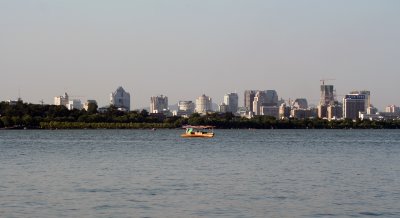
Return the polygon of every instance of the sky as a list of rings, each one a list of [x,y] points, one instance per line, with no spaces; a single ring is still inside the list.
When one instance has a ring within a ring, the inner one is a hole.
[[[380,109],[390,104],[400,105],[400,0],[278,0],[274,1],[262,0],[142,0],[0,0],[0,101],[21,97],[25,102],[38,103],[43,99],[45,103],[52,104],[55,96],[60,96],[65,92],[77,98],[97,100],[100,106],[109,105],[109,94],[121,86],[131,94],[131,108],[149,107],[151,96],[162,94],[168,96],[170,105],[182,100],[194,100],[203,93],[210,96],[215,104],[222,102],[224,94],[238,91],[240,104],[243,104],[243,92],[247,89],[264,90],[275,89],[283,99],[307,98],[310,103],[318,103],[320,79],[327,79],[325,83],[334,85],[339,99],[352,90],[371,90],[371,103]]]

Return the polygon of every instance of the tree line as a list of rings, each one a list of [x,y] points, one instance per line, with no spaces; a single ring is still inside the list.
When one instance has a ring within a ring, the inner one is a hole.
[[[88,110],[69,110],[64,106],[31,104],[20,101],[15,104],[10,104],[6,102],[0,102],[0,128],[5,129],[16,129],[20,128],[37,129],[130,129],[153,128],[179,128],[184,125],[212,125],[218,128],[229,128],[242,129],[246,128],[263,129],[348,129],[396,129],[400,128],[400,120],[395,120],[379,121],[361,120],[353,121],[349,119],[334,121],[330,121],[323,119],[290,119],[278,120],[273,117],[267,116],[256,116],[250,119],[237,116],[231,113],[212,113],[202,116],[196,113],[187,118],[174,116],[175,117],[167,117],[153,116],[145,110],[137,111],[123,112],[112,106],[111,106],[103,113],[98,113],[96,104],[89,104]]]

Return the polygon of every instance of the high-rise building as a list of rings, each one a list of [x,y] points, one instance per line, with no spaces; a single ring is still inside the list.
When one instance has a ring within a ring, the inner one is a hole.
[[[127,92],[120,86],[121,87],[118,87],[116,91],[110,94],[110,104],[122,110],[130,111],[130,94]]]
[[[151,97],[150,112],[151,113],[162,113],[164,111],[168,111],[168,97],[166,96],[161,95],[159,96],[155,96]]]
[[[54,105],[60,105],[67,106],[69,103],[69,97],[67,93],[64,93],[64,96],[56,96],[54,99]]]
[[[328,85],[322,84],[320,87],[320,101],[319,105],[332,105],[335,100],[334,86],[332,85]]]
[[[206,114],[207,112],[211,112],[212,110],[212,99],[204,94],[203,95],[198,97],[196,100],[196,107],[195,111],[198,113],[202,114]]]
[[[263,106],[278,106],[278,95],[276,91],[277,90],[267,90],[265,91],[264,91],[266,96],[265,103],[264,101]]]
[[[346,95],[343,99],[343,117],[346,118],[355,119],[359,118],[359,113],[362,112],[366,112],[366,107],[365,109],[366,101],[366,96],[363,94],[348,94],[350,95]]]
[[[225,112],[229,112],[236,113],[238,110],[238,94],[236,93],[229,93],[224,96],[224,104],[227,105],[227,111]]]
[[[257,91],[255,90],[246,90],[244,93],[244,107],[249,111],[253,111],[253,104],[254,98],[256,94]]]
[[[320,101],[318,106],[317,107],[317,116],[320,118],[327,118],[328,116],[328,107],[335,104],[335,95],[334,86],[332,85],[325,85],[325,81],[323,80],[322,79],[323,82],[321,86],[320,87]]]

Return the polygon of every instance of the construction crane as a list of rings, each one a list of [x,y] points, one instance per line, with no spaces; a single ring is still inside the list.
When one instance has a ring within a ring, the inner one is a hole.
[[[335,80],[337,79],[327,78],[329,79],[324,78],[320,80],[322,83],[322,85],[325,85],[325,81],[331,80]]]

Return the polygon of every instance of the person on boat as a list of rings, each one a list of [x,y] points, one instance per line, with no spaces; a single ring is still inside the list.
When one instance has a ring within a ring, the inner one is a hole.
[[[188,128],[186,131],[187,134],[194,134],[193,129],[194,128]]]

